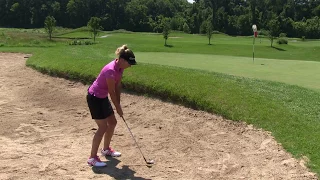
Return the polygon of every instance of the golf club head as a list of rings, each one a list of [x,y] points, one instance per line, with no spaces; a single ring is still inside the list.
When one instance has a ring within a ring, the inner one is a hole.
[[[147,167],[151,168],[152,166],[155,162],[154,160],[148,160],[150,161],[146,161],[147,165]]]
[[[151,160],[147,161],[147,164],[154,164],[156,162],[154,160]]]

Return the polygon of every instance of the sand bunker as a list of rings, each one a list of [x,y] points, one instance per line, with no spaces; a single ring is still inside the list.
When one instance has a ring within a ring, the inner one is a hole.
[[[158,100],[124,93],[122,97],[122,105],[125,118],[147,159],[154,159],[156,163],[151,169],[147,168],[125,125],[117,115],[118,123],[112,143],[113,147],[123,153],[122,157],[109,159],[101,158],[109,164],[104,168],[91,168],[86,165],[86,161],[89,155],[92,139],[96,126],[90,117],[85,98],[87,86],[77,83],[44,75],[25,66],[25,54],[0,53],[0,120],[1,124],[0,137],[0,179],[116,179],[224,179],[292,179],[303,180],[316,179],[315,174],[308,171],[303,162],[292,158],[274,139],[269,133],[252,127],[242,123],[230,121],[206,112],[198,111]]]

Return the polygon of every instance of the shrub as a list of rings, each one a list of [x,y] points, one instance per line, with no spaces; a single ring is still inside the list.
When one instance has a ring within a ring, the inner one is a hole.
[[[90,45],[95,44],[93,42],[89,41],[85,41],[85,45]]]
[[[78,40],[74,40],[74,41],[69,42],[69,45],[78,45],[79,40],[78,42]]]
[[[69,41],[69,45],[92,45],[95,43],[90,41],[85,41],[83,42],[79,40],[74,40],[70,42]]]
[[[260,31],[258,31],[258,33],[260,37],[263,36],[268,36],[268,31],[264,29],[260,29]]]
[[[287,34],[285,33],[280,33],[279,37],[281,38],[282,37],[287,37]]]
[[[34,40],[30,42],[33,44],[38,45],[40,44],[40,41],[38,40]]]
[[[285,38],[279,38],[277,41],[278,44],[288,44],[288,40]]]

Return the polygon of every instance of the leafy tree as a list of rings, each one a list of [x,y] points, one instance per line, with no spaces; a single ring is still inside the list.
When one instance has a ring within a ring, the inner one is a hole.
[[[293,24],[294,34],[298,37],[300,37],[305,36],[306,32],[305,29],[306,31],[306,26],[307,26],[305,22],[294,22]]]
[[[244,35],[248,35],[252,34],[252,30],[251,26],[252,26],[251,24],[249,15],[240,15],[237,20],[237,30],[239,34]]]
[[[211,21],[209,19],[206,24],[207,24],[206,27],[206,34],[209,40],[209,45],[211,45],[211,40],[213,32],[213,26]]]
[[[10,11],[15,12],[19,7],[19,3],[17,2],[18,3],[14,3],[11,7]]]
[[[52,16],[47,16],[44,23],[45,25],[44,27],[49,36],[50,40],[52,39],[52,34],[54,30],[56,25],[56,21],[54,17]]]
[[[309,35],[306,37],[311,38],[320,37],[320,18],[317,16],[316,16],[312,18],[307,20],[306,23],[306,33]]]
[[[183,27],[183,31],[186,33],[190,33],[190,29],[187,23],[184,23]]]
[[[320,15],[320,3],[318,6],[314,8],[312,12],[313,12],[314,15],[319,17]]]
[[[172,19],[170,29],[183,31],[186,23],[190,33],[205,33],[207,29],[203,26],[208,18],[212,19],[212,23],[215,30],[232,35],[250,35],[252,32],[251,28],[252,24],[257,24],[262,29],[269,29],[269,23],[276,15],[280,24],[279,31],[287,33],[287,37],[299,37],[303,36],[316,39],[320,38],[317,17],[320,17],[320,0],[218,0],[195,0],[194,3],[189,3],[185,0],[0,0],[0,27],[30,28],[37,28],[42,27],[46,17],[50,15],[54,17],[57,21],[59,26],[70,28],[77,28],[86,26],[91,17],[97,17],[101,19],[101,25],[105,30],[124,29],[132,31],[147,32],[153,31],[158,32],[163,32],[162,19],[167,18]]]
[[[164,21],[165,17],[162,15],[160,15],[154,18],[155,19],[150,18],[149,22],[154,32],[161,32],[163,31]]]
[[[268,30],[269,28],[267,35],[268,33],[268,38],[270,39],[271,43],[271,47],[273,47],[273,40],[277,37],[279,36],[280,30],[280,24],[278,20],[276,19],[278,18],[276,18],[272,19],[270,22],[269,20],[268,26]]]
[[[250,8],[251,22],[251,24],[256,24],[257,22],[256,23],[257,19],[256,8],[257,4],[257,0],[249,0]]]
[[[152,22],[151,24],[149,19],[148,12],[148,8],[144,2],[140,0],[133,0],[129,2],[128,2],[125,9],[127,15],[128,25],[127,30],[134,31],[141,31],[139,32],[148,31],[152,31]]]
[[[163,32],[162,33],[165,40],[165,46],[167,46],[167,40],[169,36],[170,32],[170,19],[166,18],[164,18],[162,22],[163,30]]]
[[[95,43],[96,36],[97,36],[99,32],[102,28],[100,25],[101,19],[97,17],[91,17],[91,18],[88,23],[87,26],[88,26],[90,31],[93,35],[94,41]]]
[[[202,34],[206,34],[207,30],[207,24],[208,22],[207,21],[203,21],[201,25],[200,24],[199,33]]]
[[[60,3],[55,1],[55,3],[54,1],[51,5],[52,10],[54,14],[59,14],[60,12],[61,7]]]

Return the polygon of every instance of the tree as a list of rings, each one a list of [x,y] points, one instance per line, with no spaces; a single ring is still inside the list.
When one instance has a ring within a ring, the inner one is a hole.
[[[206,24],[207,24],[206,27],[206,34],[209,40],[209,45],[211,45],[211,40],[213,32],[213,26],[211,20],[208,20]]]
[[[102,28],[100,25],[101,19],[97,17],[91,17],[91,18],[88,23],[87,26],[88,26],[90,31],[93,35],[94,41],[95,43],[96,36],[97,36],[99,32]]]
[[[268,30],[269,28],[267,35],[268,33],[268,36],[271,42],[271,47],[273,47],[273,40],[277,37],[279,36],[280,30],[280,24],[278,20],[276,19],[278,18],[276,18],[272,19],[270,22],[269,20],[268,26]]]
[[[250,7],[251,19],[251,24],[256,24],[257,22],[256,23],[257,18],[256,9],[257,4],[257,0],[249,0]]]
[[[316,16],[311,19],[308,19],[306,22],[306,27],[305,31],[306,31],[308,39],[309,38],[313,38],[320,37],[320,18]]]
[[[163,30],[163,32],[162,33],[165,40],[165,46],[167,46],[167,40],[169,36],[170,32],[170,19],[168,18],[164,18],[162,22]]]
[[[125,11],[128,18],[127,17],[128,24],[126,29],[132,31],[150,31],[152,30],[151,26],[149,22],[148,12],[148,8],[144,2],[140,0],[133,0],[127,3]]]
[[[190,33],[190,29],[187,23],[184,23],[183,27],[183,31],[186,33]]]
[[[91,17],[97,17],[101,19],[100,25],[106,30],[124,29],[136,32],[163,32],[162,19],[167,18],[171,19],[171,30],[178,30],[189,29],[189,33],[206,33],[205,23],[209,17],[215,30],[231,35],[243,35],[247,36],[252,34],[251,24],[257,24],[262,29],[269,29],[268,22],[276,17],[280,24],[279,32],[286,32],[288,37],[304,37],[319,39],[320,35],[318,25],[320,14],[320,0],[217,0],[195,0],[193,4],[185,0],[46,0],[0,0],[0,27],[27,28],[38,28],[43,27],[45,19],[49,15],[55,17],[58,26],[70,28],[77,28],[86,26]]]
[[[44,27],[49,36],[50,40],[52,39],[52,34],[56,25],[56,21],[54,17],[52,16],[47,16],[44,23],[45,25],[45,27]]]
[[[14,12],[18,10],[17,9],[19,8],[19,3],[14,3],[11,7],[10,11]]]

